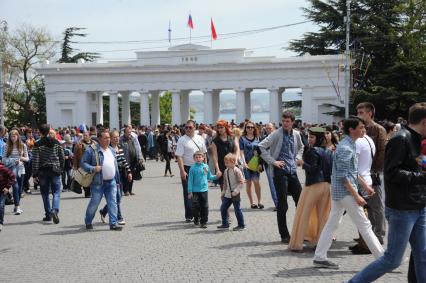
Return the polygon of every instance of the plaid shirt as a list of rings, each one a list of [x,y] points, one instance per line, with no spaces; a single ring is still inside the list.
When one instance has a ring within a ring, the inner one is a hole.
[[[358,161],[356,153],[356,145],[354,140],[350,136],[346,136],[338,145],[335,153],[333,159],[333,165],[331,183],[332,199],[336,201],[340,200],[350,194],[344,185],[348,180],[354,188],[358,187],[357,177],[358,175]]]

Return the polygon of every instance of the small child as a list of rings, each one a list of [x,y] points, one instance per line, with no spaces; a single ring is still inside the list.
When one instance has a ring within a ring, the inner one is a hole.
[[[209,168],[207,164],[203,163],[204,159],[204,153],[200,151],[196,151],[193,156],[196,163],[190,168],[188,180],[188,198],[192,200],[192,205],[194,220],[194,225],[200,225],[200,228],[207,228],[208,216],[208,181],[211,180],[211,181],[215,180],[221,176],[221,174],[216,175],[212,175]]]
[[[223,174],[224,178],[224,187],[222,193],[222,202],[221,209],[222,224],[216,228],[223,229],[229,229],[228,212],[228,208],[233,204],[236,217],[239,225],[233,228],[234,231],[240,231],[245,229],[244,220],[242,210],[240,206],[240,192],[242,187],[244,183],[244,179],[242,171],[236,166],[237,159],[236,155],[232,153],[228,153],[224,158],[226,168]]]
[[[12,171],[6,167],[1,163],[0,164],[0,231],[2,230],[3,226],[4,217],[5,203],[5,199],[6,195],[9,191],[10,187],[16,182],[16,178]]]

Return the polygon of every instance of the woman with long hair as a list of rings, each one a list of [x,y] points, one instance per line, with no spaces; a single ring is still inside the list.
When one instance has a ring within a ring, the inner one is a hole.
[[[324,133],[323,138],[322,146],[325,148],[330,150],[334,152],[336,149],[338,142],[338,140],[331,127],[327,126]]]
[[[309,130],[308,145],[305,149],[303,156],[303,167],[306,177],[305,186],[302,191],[300,197],[296,210],[289,246],[290,251],[299,252],[303,251],[303,247],[304,241],[308,241],[312,245],[316,245],[322,230],[327,221],[331,206],[330,181],[331,164],[330,159],[332,152],[328,149],[322,147],[324,136],[324,128],[314,127]]]
[[[253,157],[254,158],[257,153],[258,155],[256,148],[259,142],[259,137],[258,130],[254,122],[249,121],[245,124],[243,134],[240,139],[240,149],[241,155],[243,162],[244,173],[246,181],[246,189],[248,197],[250,202],[251,208],[255,209],[258,208],[263,210],[264,206],[261,202],[261,189],[259,180],[261,165],[257,165],[257,168],[253,168],[249,169],[248,165]],[[252,183],[255,188],[255,192],[257,199],[257,203],[254,202],[251,189]]]
[[[215,138],[213,140],[210,148],[212,153],[212,157],[216,174],[220,172],[223,173],[226,168],[224,160],[225,156],[229,153],[232,153],[238,155],[239,153],[239,145],[237,141],[233,137],[232,132],[229,127],[228,122],[224,120],[218,120],[216,123],[216,129],[217,133]],[[223,189],[223,175],[217,181],[220,186],[221,190]]]
[[[92,145],[93,143],[97,143],[92,139],[89,131],[85,131],[81,140],[75,145],[74,150],[73,170],[77,170],[80,168],[80,164],[83,154],[87,148],[87,147]],[[84,193],[85,198],[90,198],[91,196],[90,186],[88,187],[83,187]]]
[[[22,142],[18,131],[14,129],[9,133],[9,137],[4,150],[5,154],[3,161],[6,167],[7,167],[15,174],[16,178],[16,182],[13,186],[14,211],[15,215],[19,215],[23,212],[20,206],[20,201],[22,193],[25,170],[24,162],[28,162],[29,160],[26,144]]]

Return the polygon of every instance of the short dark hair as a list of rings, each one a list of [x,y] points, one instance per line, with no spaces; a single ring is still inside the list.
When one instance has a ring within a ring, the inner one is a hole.
[[[375,114],[375,107],[372,103],[368,102],[361,102],[363,103],[359,103],[356,108],[357,110],[360,109],[364,109],[372,113],[372,118],[374,118]]]
[[[188,120],[187,120],[185,124],[192,123],[195,127],[196,124],[194,120],[190,119]]]
[[[355,116],[353,116],[349,118],[344,120],[343,123],[344,134],[349,135],[350,132],[349,129],[355,129],[360,123],[365,124],[365,122],[361,119]]]
[[[103,133],[109,133],[109,131],[107,129],[103,128],[99,128],[97,132],[97,138],[101,138]]]
[[[426,102],[420,102],[422,103],[417,103],[413,105],[409,108],[409,116],[408,118],[409,124],[419,124],[422,120],[426,118]]]
[[[286,111],[284,111],[282,115],[282,118],[285,119],[291,119],[294,123],[295,119],[295,116],[293,112],[288,110]]]
[[[51,126],[48,124],[43,124],[40,126],[39,127],[40,134],[44,135],[42,136],[47,136],[49,134]]]

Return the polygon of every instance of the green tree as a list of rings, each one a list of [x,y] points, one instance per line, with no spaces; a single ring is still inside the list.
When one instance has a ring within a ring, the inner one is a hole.
[[[160,123],[163,124],[171,124],[172,120],[172,93],[168,91],[167,90],[160,98]]]
[[[50,59],[54,56],[55,43],[47,31],[42,28],[37,28],[27,25],[23,25],[11,33],[2,33],[0,36],[2,37],[1,42],[7,42],[4,46],[5,51],[1,53],[2,59],[5,65],[5,78],[9,83],[9,87],[5,90],[6,114],[5,124],[15,126],[25,124],[34,127],[41,123],[45,122],[46,118],[44,86],[43,78],[34,71],[33,66],[39,62]],[[8,120],[10,115],[10,123]]]
[[[406,115],[406,107],[415,102],[424,101],[426,90],[424,86],[425,52],[425,25],[426,5],[424,1],[416,1],[391,0],[387,1],[367,0],[352,1],[351,3],[351,49],[354,62],[352,67],[354,84],[352,107],[362,101],[376,102],[377,117],[380,119],[397,117]],[[309,0],[310,7],[303,8],[306,17],[319,25],[319,31],[307,33],[300,39],[292,41],[289,48],[301,55],[308,53],[312,55],[337,54],[343,53],[345,46],[345,28],[344,17],[346,13],[346,0]]]
[[[61,58],[57,61],[60,63],[77,63],[79,59],[83,59],[89,62],[93,61],[100,57],[99,53],[85,52],[80,52],[74,55],[72,55],[77,49],[71,47],[71,43],[77,43],[72,41],[72,37],[86,37],[88,34],[84,33],[77,32],[81,30],[85,30],[85,28],[74,27],[70,27],[65,29],[64,33],[64,37],[61,50]]]

